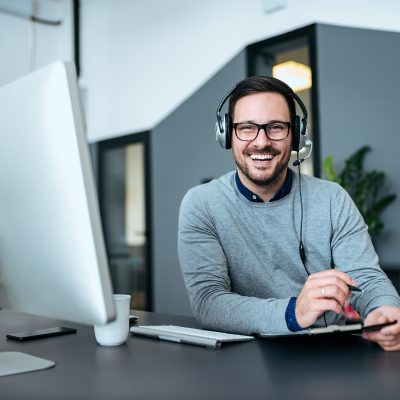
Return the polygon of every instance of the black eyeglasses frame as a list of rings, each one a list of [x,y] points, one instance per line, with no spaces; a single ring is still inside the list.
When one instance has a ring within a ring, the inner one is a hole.
[[[239,140],[243,141],[247,141],[247,142],[256,140],[261,129],[263,129],[268,139],[272,141],[282,141],[286,139],[289,135],[289,131],[291,127],[291,122],[283,121],[274,121],[269,123],[263,124],[259,124],[251,122],[247,122],[233,123],[233,128],[235,132],[235,134],[238,139]],[[239,137],[236,130],[237,126],[243,124],[249,124],[254,125],[258,127],[257,133],[253,139],[243,139],[239,138]],[[285,137],[283,138],[277,139],[271,138],[268,134],[268,127],[277,123],[286,125],[287,132]]]

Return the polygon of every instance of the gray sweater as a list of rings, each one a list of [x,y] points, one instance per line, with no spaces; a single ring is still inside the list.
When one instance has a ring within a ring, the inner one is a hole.
[[[180,264],[194,315],[204,328],[248,334],[259,333],[289,333],[284,314],[290,298],[297,297],[308,277],[299,255],[299,241],[301,213],[298,176],[294,174],[292,188],[288,195],[274,202],[258,203],[251,202],[240,193],[234,180],[235,172],[230,172],[218,179],[189,190],[182,201],[179,219],[178,248]],[[302,174],[301,181],[303,204],[303,238],[308,270],[312,273],[328,269],[333,265],[339,270],[346,272],[354,278],[364,293],[353,293],[351,303],[363,318],[374,308],[383,305],[400,305],[400,299],[395,289],[381,269],[363,219],[347,192],[336,184]],[[341,317],[330,311],[326,315],[328,323],[338,323]],[[319,318],[315,325],[321,325],[323,319]]]

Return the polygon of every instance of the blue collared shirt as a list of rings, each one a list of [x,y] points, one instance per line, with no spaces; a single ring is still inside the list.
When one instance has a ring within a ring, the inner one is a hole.
[[[282,186],[270,201],[275,201],[281,199],[290,193],[291,190],[293,177],[292,176],[293,172],[289,169],[285,180]],[[237,187],[241,194],[245,197],[250,201],[255,202],[264,202],[258,195],[247,188],[240,180],[238,173],[236,172],[235,176],[235,180]]]

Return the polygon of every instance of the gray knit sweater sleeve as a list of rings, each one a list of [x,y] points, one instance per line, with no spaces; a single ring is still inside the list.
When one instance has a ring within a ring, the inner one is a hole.
[[[300,226],[299,181],[295,175],[291,192],[281,200],[265,203],[254,203],[246,199],[237,189],[234,179],[234,173],[228,173],[221,178],[189,190],[182,201],[179,218],[178,247],[180,265],[194,315],[204,328],[248,334],[265,332],[272,333],[289,333],[284,316],[290,297],[297,297],[307,278],[307,274],[301,261],[298,250]],[[303,209],[303,241],[306,250],[307,266],[311,273],[329,269],[334,263],[337,268],[350,274],[365,291],[361,294],[354,294],[351,301],[363,317],[373,308],[385,304],[400,305],[400,299],[392,285],[380,268],[363,220],[347,193],[337,185],[304,175],[302,179]],[[328,323],[337,323],[339,317],[334,313],[328,313]]]
[[[226,256],[220,240],[219,235],[208,206],[207,195],[201,191],[192,190],[184,197],[181,207],[179,221],[178,249],[180,263],[193,312],[197,320],[205,328],[245,334],[264,332],[289,333],[285,320],[285,312],[290,298],[276,299],[265,299],[254,296],[237,294],[233,291]],[[236,236],[232,238],[232,243],[236,242],[235,246],[241,247],[246,245]]]

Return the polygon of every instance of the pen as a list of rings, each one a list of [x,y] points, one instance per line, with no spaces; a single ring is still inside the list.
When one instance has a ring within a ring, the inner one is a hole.
[[[347,284],[348,288],[352,291],[361,292],[363,292],[363,290],[359,288],[349,284]]]

